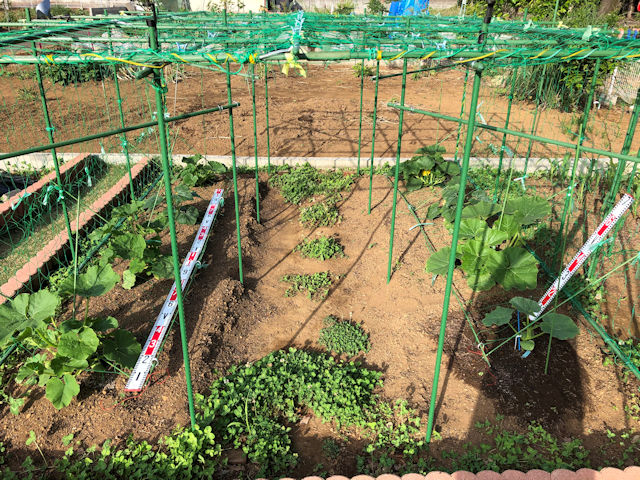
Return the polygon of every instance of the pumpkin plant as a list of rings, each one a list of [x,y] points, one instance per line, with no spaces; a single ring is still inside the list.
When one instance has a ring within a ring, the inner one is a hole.
[[[184,164],[184,167],[179,171],[178,175],[184,185],[192,187],[211,185],[215,181],[227,172],[228,168],[222,163],[214,161],[209,161],[198,164],[203,157],[199,154],[181,159]]]
[[[527,351],[533,350],[535,346],[535,339],[545,334],[559,340],[567,340],[575,337],[579,334],[579,329],[569,316],[553,312],[549,312],[535,319],[535,315],[540,309],[540,305],[533,300],[521,297],[515,297],[510,300],[511,308],[499,306],[484,316],[482,322],[485,326],[494,327],[508,326],[516,334],[521,336],[520,346]],[[522,323],[520,333],[513,324],[515,311],[524,314],[519,317]]]
[[[474,290],[488,290],[497,284],[508,290],[514,289],[522,290],[535,288],[537,284],[538,262],[532,254],[521,245],[526,230],[535,225],[551,213],[551,209],[544,199],[532,196],[507,199],[502,206],[492,203],[483,192],[474,192],[463,208],[460,225],[458,247],[456,256],[460,268],[466,275],[469,286]],[[452,230],[458,194],[453,192],[454,186],[443,188],[444,205],[435,204],[435,211],[430,207],[428,213],[432,213],[432,218],[442,215],[446,221],[445,226]],[[427,271],[439,275],[446,275],[451,247],[444,247],[433,254],[428,260],[426,266]]]
[[[400,167],[407,191],[412,191],[420,189],[425,186],[432,186],[444,184],[459,184],[460,167],[454,162],[445,160],[442,155],[445,151],[444,147],[437,145],[421,147],[411,159],[402,163]]]
[[[16,376],[16,382],[44,387],[46,396],[57,409],[67,406],[81,390],[76,376],[103,363],[132,368],[142,348],[130,332],[118,328],[118,322],[114,317],[100,318],[88,317],[88,307],[82,320],[72,318],[57,324],[56,312],[61,302],[61,295],[44,289],[32,294],[24,293],[0,306],[0,349],[14,342],[19,342],[28,349],[37,352],[23,363]],[[61,285],[61,294],[75,294],[88,299],[108,293],[120,279],[110,266],[94,265],[76,278],[69,277]]]

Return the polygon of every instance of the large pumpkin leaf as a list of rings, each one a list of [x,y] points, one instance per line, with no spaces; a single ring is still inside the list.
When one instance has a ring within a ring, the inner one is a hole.
[[[57,354],[68,357],[72,359],[86,359],[97,350],[99,344],[99,340],[93,329],[87,327],[79,331],[71,331],[61,335],[58,347]]]
[[[435,203],[431,205],[428,208],[426,216],[427,219],[432,220],[436,218],[442,214],[443,209],[439,204]]]
[[[471,205],[466,206],[462,211],[462,218],[481,218],[486,219],[500,212],[500,208],[499,205],[489,202],[478,202],[478,203]]]
[[[418,178],[411,176],[406,182],[406,190],[409,192],[421,189],[424,185],[422,181]]]
[[[571,318],[565,315],[551,312],[544,316],[540,325],[542,331],[560,340],[567,340],[576,337],[580,331],[576,324],[571,319]]]
[[[435,161],[431,158],[427,156],[418,156],[414,158],[414,165],[418,171],[422,170],[426,170],[428,171],[432,170],[435,165]]]
[[[494,286],[496,282],[493,277],[492,272],[486,265],[496,263],[500,255],[494,250],[486,246],[483,240],[474,239],[467,242],[461,249],[461,267],[467,276],[467,281],[469,285],[473,290],[480,291],[487,290]]]
[[[448,272],[449,259],[451,251],[451,247],[444,247],[432,254],[427,261],[426,266],[426,270],[431,273],[438,275],[446,275]]]
[[[56,377],[50,378],[46,384],[46,397],[49,399],[56,409],[60,409],[70,404],[73,398],[79,393],[80,389],[76,380],[71,374],[65,374],[61,379]]]
[[[488,260],[487,267],[493,274],[495,280],[507,290],[515,289],[522,290],[535,288],[537,284],[538,263],[535,258],[526,249],[519,247],[510,247],[498,252],[498,257],[492,257]]]
[[[510,300],[510,304],[517,310],[526,315],[532,315],[539,311],[541,307],[538,303],[530,299],[522,297],[515,297]]]
[[[448,184],[442,191],[442,197],[445,201],[445,206],[450,207],[457,204],[457,200],[459,192],[459,184]]]
[[[482,322],[485,326],[494,326],[492,325],[500,326],[504,325],[510,322],[513,314],[513,310],[509,308],[498,306],[493,310],[485,315]]]
[[[489,228],[487,224],[484,220],[477,218],[465,218],[461,220],[459,234],[461,238],[469,238],[471,239],[479,237],[484,236],[484,232]]]
[[[102,266],[96,265],[89,267],[84,274],[78,275],[75,287],[75,293],[80,296],[85,297],[96,297],[104,294],[111,290],[120,280],[119,275],[114,272],[110,264]],[[72,295],[74,292],[74,277],[69,277],[62,282],[60,289],[63,294]]]
[[[38,328],[43,326],[45,320],[53,317],[60,302],[60,296],[46,290],[41,290],[33,294],[24,293],[17,296],[13,299],[0,305],[0,347],[4,346],[8,343],[15,332],[19,332],[29,328]]]
[[[443,161],[438,163],[438,169],[444,173],[453,176],[460,174],[461,170],[459,166],[455,162],[451,161]]]
[[[520,230],[521,225],[517,219],[512,215],[504,215],[501,220],[496,221],[493,227],[508,236],[506,237],[510,238],[516,235]]]
[[[111,335],[103,340],[103,353],[105,358],[122,366],[128,368],[133,368],[141,352],[141,346],[132,333],[126,330],[118,329]]]
[[[538,197],[520,197],[518,198],[513,198],[508,200],[505,206],[505,213],[514,215],[515,217],[521,225],[526,226],[531,225],[545,218],[551,213],[551,207],[545,199]]]

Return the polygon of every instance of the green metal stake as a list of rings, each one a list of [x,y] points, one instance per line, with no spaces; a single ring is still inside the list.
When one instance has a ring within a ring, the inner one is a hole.
[[[243,268],[242,261],[241,238],[240,226],[239,201],[237,182],[236,157],[234,132],[233,111],[233,107],[228,110],[229,114],[230,140],[231,146],[232,168],[234,191],[235,213],[238,253],[239,277],[240,282],[243,283]],[[230,67],[227,61],[226,75],[227,95],[229,102],[232,99]]]
[[[361,62],[360,91],[359,121],[358,147],[357,172],[358,177],[360,174],[361,147],[362,131],[363,102],[364,71],[365,61],[363,58]]]
[[[466,96],[469,74],[468,68],[465,73],[464,83],[461,104],[460,118],[462,119],[463,117],[466,100]],[[456,145],[454,153],[454,161],[458,163],[458,155],[460,140],[462,129],[462,122],[458,126],[457,132]]]
[[[507,135],[506,132],[503,136],[501,147],[499,155],[499,161],[494,190],[494,194],[493,197],[495,203],[498,198],[498,192],[500,176],[501,172],[506,144]],[[516,83],[518,72],[517,67],[513,72],[511,90],[508,99],[508,106],[506,116],[504,129],[508,129],[509,125]]]
[[[153,69],[153,85],[154,89],[158,124],[158,132],[166,200],[171,242],[172,258],[178,308],[179,325],[184,365],[190,418],[192,428],[196,423],[193,394],[185,318],[182,286],[181,281],[178,246],[174,216],[174,209],[171,186],[171,170],[169,164],[167,141],[167,133],[164,115],[164,94],[166,87],[162,85],[161,75],[158,69]],[[158,51],[157,28],[157,16],[155,6],[152,2],[151,6],[153,17],[147,21],[149,28],[149,42],[152,50]]]
[[[372,141],[370,163],[369,188],[368,214],[371,214],[372,198],[372,186],[374,166],[375,139],[376,131],[377,115],[378,93],[379,80],[380,66],[380,60],[377,60],[376,67],[375,91],[374,98],[373,123],[372,132]]]
[[[265,61],[264,67],[265,85],[265,106],[266,128],[267,152],[267,172],[269,176],[271,172],[270,157],[270,138],[269,115],[269,105],[268,82],[268,65]]]
[[[258,155],[257,127],[256,116],[256,108],[255,85],[255,64],[252,62],[251,67],[252,100],[253,124],[254,149],[255,163],[256,194],[256,215],[257,223],[260,223],[260,212],[259,199],[260,195],[259,186]]]
[[[555,23],[557,18],[558,8],[559,10],[559,0],[556,0],[555,5],[552,22]]]
[[[398,142],[396,156],[395,175],[393,199],[390,236],[388,265],[387,278],[387,283],[389,283],[391,278],[392,266],[393,244],[394,239],[395,223],[397,197],[399,178],[399,170],[401,150],[401,146],[403,122],[403,115],[404,111],[400,109],[399,117]],[[404,106],[406,83],[407,59],[404,57],[403,64],[403,71],[401,93],[401,106]]]
[[[604,200],[601,212],[605,215],[612,207],[620,186],[626,165],[625,160],[619,159],[617,168],[611,188]],[[640,90],[639,88],[634,105],[633,111],[629,122],[628,127],[621,153],[628,154],[633,140],[640,115]],[[593,278],[596,272],[597,266],[603,258],[605,247],[602,247],[596,254],[588,269],[588,278]],[[611,237],[615,240],[620,229],[623,228],[626,218],[622,218],[615,226]],[[631,192],[632,183],[637,167],[635,163],[629,181],[628,192]],[[607,252],[610,254],[614,246],[613,241]],[[640,150],[638,154],[640,157]]]
[[[534,113],[533,121],[531,129],[531,135],[535,135],[537,130],[538,122],[538,116],[540,104],[540,98],[542,91],[546,75],[547,66],[546,63],[543,67],[542,74],[539,81],[536,98],[536,105]],[[528,164],[532,149],[533,144],[533,140],[530,140],[528,147],[527,154],[525,160],[524,171],[524,175],[527,175]]]
[[[50,144],[54,144],[54,129],[51,123],[41,72],[39,63],[35,67],[36,75],[41,101],[43,113],[48,139]],[[74,238],[66,205],[65,198],[61,203],[70,245],[73,245]],[[54,167],[56,175],[56,179],[61,193],[63,187],[58,159],[56,150],[53,147],[51,150]],[[29,8],[25,8],[26,18],[27,22],[31,22],[31,16]],[[36,43],[32,41],[32,52],[35,57],[37,54]],[[71,248],[72,257],[75,264],[75,250]]]
[[[455,219],[453,228],[451,248],[445,289],[436,360],[429,409],[426,442],[430,442],[433,430],[439,378],[450,299],[455,265],[462,210],[464,205],[465,192],[475,125],[476,112],[482,77],[483,64],[477,64],[473,84],[471,102],[467,127],[465,148],[463,155]]]
[[[135,201],[135,194],[131,169],[130,158],[126,133],[121,135],[122,148],[125,155],[126,165],[130,183],[130,189],[131,199]],[[116,64],[113,64],[113,75],[118,107],[121,127],[125,128],[125,119],[122,106],[122,101]],[[110,54],[113,55],[112,43],[110,43],[109,48]],[[109,39],[111,36],[111,32],[109,29]]]

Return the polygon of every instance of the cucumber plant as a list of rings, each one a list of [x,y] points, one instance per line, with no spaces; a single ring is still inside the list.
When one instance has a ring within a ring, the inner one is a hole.
[[[153,217],[155,209],[163,203],[156,196],[144,201],[136,201],[114,208],[112,218],[106,224],[89,234],[89,239],[96,242],[106,234],[111,236],[106,248],[100,250],[100,256],[99,265],[104,266],[111,263],[116,259],[128,260],[129,264],[127,269],[123,272],[122,283],[123,288],[130,289],[135,285],[137,279],[152,276],[159,279],[169,278],[174,274],[170,255],[163,254],[160,250],[161,242],[160,233],[168,227],[168,215],[166,209],[161,210]],[[197,208],[193,206],[181,206],[181,202],[193,200],[195,194],[186,185],[180,184],[175,187],[173,192],[175,217],[177,223],[192,225],[196,223],[199,215]]]
[[[533,316],[540,310],[540,305],[533,300],[521,297],[515,297],[510,300],[511,308],[498,306],[490,312],[485,315],[482,321],[485,326],[493,326],[498,327],[507,326],[516,334],[522,335],[520,344],[523,349],[529,351],[533,350],[535,346],[535,339],[546,334],[558,340],[566,340],[576,337],[579,332],[579,328],[568,315],[551,312],[547,313],[534,320]],[[524,314],[519,316],[522,326],[520,333],[513,324],[514,316],[517,312]]]
[[[47,290],[41,290],[32,294],[24,293],[0,306],[0,349],[18,341],[29,350],[38,352],[25,360],[15,376],[16,382],[44,387],[46,397],[58,409],[68,406],[81,389],[76,376],[101,364],[114,364],[128,369],[133,366],[142,348],[130,332],[118,328],[118,321],[112,317],[94,318],[88,316],[88,299],[105,294],[121,280],[109,265],[103,266],[94,265],[76,278],[69,277],[61,285],[62,294],[75,294],[86,299],[87,307],[84,318],[80,320],[73,318],[58,323],[56,319],[57,310],[61,303],[61,295]]]

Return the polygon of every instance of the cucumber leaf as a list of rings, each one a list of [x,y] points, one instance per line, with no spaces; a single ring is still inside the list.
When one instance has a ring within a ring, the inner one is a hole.
[[[493,310],[485,315],[482,322],[485,326],[494,326],[492,325],[500,326],[508,324],[510,322],[514,312],[513,309],[508,308],[499,306]]]
[[[567,340],[576,337],[580,331],[578,327],[571,319],[571,318],[565,315],[552,312],[544,316],[540,325],[541,330],[555,338],[561,340]]]
[[[61,379],[56,377],[50,378],[46,384],[46,396],[54,406],[58,410],[70,404],[72,400],[79,392],[80,388],[75,378],[69,374],[64,374]]]
[[[141,352],[141,346],[132,333],[126,330],[119,329],[103,340],[103,354],[105,358],[122,366],[128,368],[133,368]]]
[[[80,296],[85,297],[96,297],[104,294],[111,290],[120,280],[119,275],[114,272],[110,264],[100,266],[98,265],[90,266],[84,274],[78,275],[75,287],[75,293]],[[60,287],[61,292],[66,295],[73,295],[74,291],[74,277],[68,277],[62,283]]]
[[[61,335],[58,345],[57,355],[68,357],[71,359],[83,360],[95,353],[100,342],[96,334],[93,329],[86,327],[79,331],[70,331]]]
[[[199,212],[196,207],[191,205],[192,206],[182,206],[178,208],[176,216],[176,222],[180,224],[189,225],[193,225],[198,221]]]
[[[41,290],[32,294],[25,293],[17,295],[15,298],[6,302],[0,306],[0,348],[8,343],[15,332],[19,332],[29,328],[35,329],[43,326],[45,320],[53,317],[60,302],[59,296],[47,290]]]
[[[532,315],[539,311],[541,307],[538,303],[530,299],[522,297],[515,297],[510,300],[510,304],[517,310],[526,315]]]
[[[142,256],[146,246],[144,235],[127,232],[128,233],[118,233],[111,242],[111,247],[116,258],[130,259],[143,257]]]

